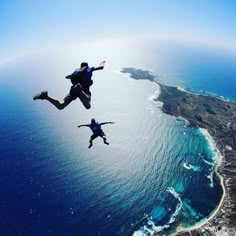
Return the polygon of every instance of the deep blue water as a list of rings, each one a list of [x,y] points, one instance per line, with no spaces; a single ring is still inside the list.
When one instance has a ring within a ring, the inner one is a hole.
[[[16,77],[21,81],[20,86],[13,82],[14,73],[0,72],[10,80],[0,85],[1,112],[0,121],[0,185],[0,235],[106,235],[151,235],[154,229],[159,230],[165,227],[172,231],[180,222],[187,227],[193,225],[211,214],[219,203],[223,191],[214,172],[217,156],[204,135],[197,129],[187,128],[183,122],[162,113],[159,102],[153,101],[159,89],[156,84],[148,81],[137,81],[110,68],[104,71],[98,82],[94,83],[92,93],[92,110],[86,111],[77,100],[63,111],[58,111],[45,101],[32,101],[34,93],[45,86],[50,88],[50,94],[63,98],[69,87],[63,88],[66,83],[56,89],[48,78],[44,78],[47,73],[39,71],[32,82],[31,74],[25,72],[28,65],[26,62],[25,68],[17,69]],[[104,126],[110,146],[105,145],[97,138],[92,149],[87,148],[91,130],[85,128],[77,129],[76,125],[88,123],[92,117],[102,121],[116,121],[114,125]],[[168,82],[174,84],[180,82],[180,84],[198,91],[208,89],[206,83],[197,79],[190,69],[180,78],[176,75],[176,80]],[[229,88],[220,86],[220,82],[210,83],[209,91],[228,97],[232,97],[234,89],[227,94]],[[58,68],[64,68],[62,63]],[[208,68],[202,68],[205,72]],[[59,69],[56,73],[61,73]]]
[[[169,120],[160,130],[156,126],[152,133],[161,133],[164,140],[165,147],[158,145],[160,135],[145,137],[140,143],[133,143],[133,151],[130,147],[122,146],[127,150],[121,150],[119,144],[112,148],[114,158],[108,161],[110,165],[114,165],[113,169],[107,170],[95,165],[97,160],[86,161],[87,148],[81,153],[81,149],[72,150],[70,146],[70,140],[64,140],[46,117],[36,110],[24,95],[13,91],[9,88],[1,88],[1,98],[4,103],[1,118],[1,180],[1,216],[0,231],[4,235],[122,235],[126,232],[131,235],[133,231],[138,230],[146,221],[139,222],[144,214],[152,214],[157,225],[165,225],[174,213],[179,202],[173,195],[166,191],[168,187],[173,187],[181,196],[182,203],[190,205],[190,211],[181,213],[182,215],[187,214],[187,218],[182,219],[186,225],[191,224],[209,214],[215,207],[220,198],[221,190],[219,186],[209,187],[211,182],[206,178],[210,173],[209,164],[202,162],[203,158],[212,164],[212,158],[207,147],[206,140],[195,130],[185,128],[183,124]],[[95,146],[92,159],[109,158],[110,153],[105,153],[105,157],[97,155]],[[184,163],[190,164],[200,170],[194,171],[183,167]],[[191,221],[186,220],[192,211]],[[130,225],[138,223],[134,228]],[[182,143],[178,140],[181,135]],[[166,126],[169,130],[165,132]],[[135,133],[136,142],[138,138]],[[114,160],[119,157],[119,161]],[[167,141],[171,138],[172,142]]]
[[[189,67],[187,72],[180,77],[183,81],[183,86],[194,92],[199,93],[208,94],[222,97],[233,100],[236,100],[236,75],[235,77],[236,69],[236,59],[227,59],[222,56],[218,56],[218,57],[209,61],[204,61],[195,65],[194,64]]]
[[[169,49],[163,49],[162,58],[165,62],[164,70],[160,65],[153,65],[151,70],[155,72],[156,74],[161,76],[160,80],[170,85],[182,86],[192,92],[217,96],[221,96],[236,101],[236,56],[235,52],[231,51],[218,50],[213,48],[196,47],[192,47],[189,45],[183,45],[172,51],[173,47],[169,46]],[[165,52],[170,50],[169,54]]]

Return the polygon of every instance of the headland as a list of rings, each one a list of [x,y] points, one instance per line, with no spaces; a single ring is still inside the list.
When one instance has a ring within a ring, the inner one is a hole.
[[[160,94],[158,100],[163,103],[162,109],[164,113],[177,117],[181,117],[187,121],[189,126],[199,128],[206,130],[214,140],[222,158],[219,162],[216,168],[216,172],[221,180],[223,191],[224,192],[220,203],[214,212],[206,219],[195,226],[190,228],[184,228],[180,227],[178,231],[171,235],[186,236],[216,236],[220,235],[227,236],[236,235],[236,103],[231,101],[224,100],[217,97],[201,95],[188,92],[181,88],[168,86],[162,84],[155,79],[154,76],[147,71],[133,68],[123,68],[121,72],[125,73],[129,73],[131,78],[139,80],[142,79],[149,80],[156,83],[160,86]],[[157,232],[155,235],[159,235]]]

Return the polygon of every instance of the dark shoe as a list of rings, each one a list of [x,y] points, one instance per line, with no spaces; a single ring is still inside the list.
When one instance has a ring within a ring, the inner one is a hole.
[[[105,141],[103,142],[108,145],[109,145],[109,143]]]
[[[91,148],[93,144],[91,142],[90,145],[89,144],[88,148]]]
[[[33,100],[41,99],[42,100],[48,97],[48,91],[42,91],[42,92],[38,94],[33,97]]]

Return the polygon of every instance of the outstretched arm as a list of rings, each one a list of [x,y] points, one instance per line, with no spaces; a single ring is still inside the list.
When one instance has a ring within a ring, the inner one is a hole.
[[[89,124],[83,124],[85,125],[81,125],[77,126],[78,128],[83,127],[89,127]]]
[[[114,124],[116,122],[105,122],[101,123],[101,125],[110,124]]]
[[[105,64],[106,61],[102,61],[99,65],[100,66],[94,67],[94,71],[97,70],[102,70],[104,68]]]

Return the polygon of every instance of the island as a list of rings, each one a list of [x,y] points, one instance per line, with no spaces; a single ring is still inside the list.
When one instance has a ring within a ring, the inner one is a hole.
[[[157,83],[160,87],[160,93],[158,100],[163,103],[162,108],[163,112],[169,115],[186,120],[189,126],[206,129],[213,138],[221,154],[222,158],[221,162],[217,167],[216,172],[221,176],[224,193],[220,204],[216,211],[205,221],[190,229],[184,229],[182,228],[173,235],[186,236],[206,236],[221,235],[230,236],[236,235],[236,103],[232,101],[224,100],[214,96],[195,94],[184,90],[184,88],[167,86],[158,82],[152,74],[148,71],[133,68],[129,68],[124,68],[120,71],[123,73],[129,73],[131,78],[139,80],[142,79],[148,80]],[[155,235],[159,235],[157,232]]]

